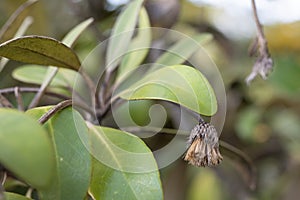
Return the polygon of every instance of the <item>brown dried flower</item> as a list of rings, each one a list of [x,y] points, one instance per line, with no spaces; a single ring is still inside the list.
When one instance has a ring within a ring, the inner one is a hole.
[[[184,158],[184,160],[190,162],[188,163],[196,166],[201,167],[211,166],[219,164],[222,160],[223,158],[220,153],[219,150],[218,134],[214,126],[202,120],[192,129],[190,136],[189,135],[188,146],[189,146],[186,154]]]

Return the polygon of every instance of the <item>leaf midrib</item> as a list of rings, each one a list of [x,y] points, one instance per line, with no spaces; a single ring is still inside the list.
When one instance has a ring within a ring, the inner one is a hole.
[[[91,129],[97,133],[97,136],[99,136],[101,141],[104,141],[104,143],[107,148],[117,164],[120,169],[121,169],[120,172],[126,181],[135,197],[137,198],[138,196],[134,189],[133,190],[132,186],[128,180],[128,179],[124,172],[122,167],[117,158],[114,154],[111,148],[103,138],[96,128],[94,126],[90,126]]]

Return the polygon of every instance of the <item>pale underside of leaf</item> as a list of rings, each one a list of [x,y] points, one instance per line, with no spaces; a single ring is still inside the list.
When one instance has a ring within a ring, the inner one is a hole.
[[[189,57],[204,45],[213,39],[212,35],[207,33],[202,33],[192,36],[193,37],[186,36],[182,39],[180,40],[172,46],[156,60],[154,65],[150,68],[149,72],[155,71],[156,70],[164,66],[169,66],[182,64],[184,61],[188,60]]]
[[[92,18],[90,18],[82,22],[76,26],[63,38],[62,43],[64,43],[66,46],[71,47],[73,46],[75,42],[83,31],[95,20]]]
[[[217,104],[215,95],[213,90],[206,78],[197,70],[191,67],[182,65],[177,65],[173,66],[166,67],[155,71],[147,75],[139,81],[131,86],[127,89],[122,91],[114,96],[113,98],[121,97],[128,100],[151,99],[161,100],[165,100],[173,102],[184,106],[200,114],[211,116],[216,112],[217,108]]]
[[[136,25],[139,12],[141,8],[143,1],[144,0],[135,0],[131,2],[127,5],[127,6],[118,17],[113,29],[111,36],[109,40],[108,45],[106,57],[106,64],[107,70],[112,71],[116,68],[120,61],[120,57],[124,55],[128,49],[132,37],[134,33],[134,29]]]
[[[137,68],[138,68],[141,63],[145,58],[149,51],[149,48],[151,44],[151,34],[150,23],[149,18],[145,9],[146,8],[142,8],[139,15],[139,29],[137,29],[137,34],[132,40],[130,44],[130,46],[127,53],[122,59],[122,61],[118,69],[118,72],[116,80],[117,84],[125,79],[131,72]]]

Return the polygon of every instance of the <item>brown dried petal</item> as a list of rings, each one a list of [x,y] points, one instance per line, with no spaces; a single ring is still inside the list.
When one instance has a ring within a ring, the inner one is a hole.
[[[188,163],[199,167],[211,166],[219,164],[222,160],[223,158],[220,153],[219,151],[219,147],[217,131],[216,130],[213,126],[208,123],[204,122],[200,122],[199,124],[195,126],[193,130],[192,130],[188,141],[189,145],[189,147],[186,154],[184,158],[184,160],[190,162]]]

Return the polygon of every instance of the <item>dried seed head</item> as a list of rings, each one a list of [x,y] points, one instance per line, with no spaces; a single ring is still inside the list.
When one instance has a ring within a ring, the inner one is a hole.
[[[249,86],[251,82],[258,74],[265,80],[266,80],[268,76],[271,72],[273,69],[273,61],[269,54],[264,54],[266,55],[263,55],[257,59],[252,69],[252,71],[248,77],[246,78],[246,82]]]
[[[214,126],[207,123],[203,121],[201,121],[192,129],[188,142],[188,149],[186,154],[184,158],[184,160],[190,162],[188,163],[199,167],[201,166],[203,167],[216,165],[220,163],[223,158],[220,153],[219,150],[218,135],[216,130]]]

